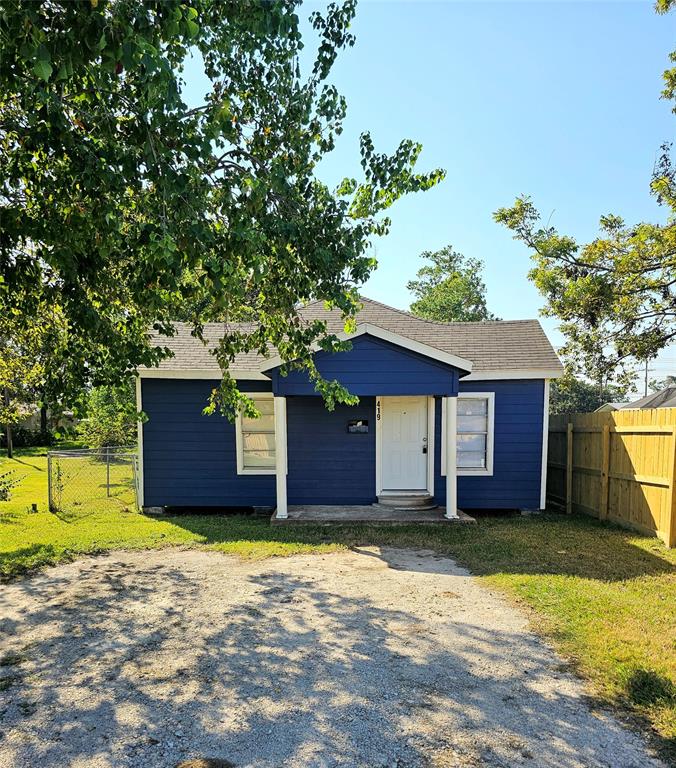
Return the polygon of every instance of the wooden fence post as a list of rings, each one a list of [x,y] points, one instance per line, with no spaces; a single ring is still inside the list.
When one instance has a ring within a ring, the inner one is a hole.
[[[602,439],[602,455],[601,478],[600,496],[599,519],[604,521],[608,516],[609,494],[609,475],[610,453],[610,426],[607,424],[603,426]]]
[[[669,465],[671,471],[669,492],[668,496],[666,528],[664,532],[664,540],[668,548],[676,547],[676,423],[673,424],[672,443],[672,456]]]
[[[568,421],[567,428],[567,450],[566,473],[566,514],[572,514],[572,498],[573,476],[573,423]]]

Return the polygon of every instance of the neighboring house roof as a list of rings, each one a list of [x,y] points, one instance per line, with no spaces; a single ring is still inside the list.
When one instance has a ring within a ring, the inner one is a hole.
[[[630,404],[623,402],[607,402],[597,408],[594,412],[602,412],[615,411],[623,408],[628,406]]]
[[[563,368],[538,320],[496,321],[461,323],[442,323],[425,320],[362,296],[362,308],[356,318],[357,323],[374,326],[441,353],[440,358],[452,356],[460,359],[460,368],[463,361],[470,361],[472,373],[465,378],[496,378],[507,377],[553,378],[561,375]],[[245,331],[254,327],[244,324],[206,323],[204,334],[209,343],[205,346],[191,334],[192,325],[176,322],[176,335],[172,337],[154,336],[153,341],[170,349],[175,356],[162,361],[158,369],[144,369],[144,375],[162,375],[163,371],[187,375],[190,371],[205,377],[210,371],[218,378],[220,369],[212,353],[219,339],[229,331]],[[329,333],[340,334],[345,330],[339,309],[326,311],[323,302],[315,301],[300,310],[300,315],[309,322],[317,319],[326,320]],[[270,367],[270,361],[256,352],[238,354],[232,366],[233,375],[258,377],[261,371]],[[273,362],[278,352],[271,346],[269,356]]]
[[[676,385],[667,387],[660,391],[646,396],[636,401],[623,405],[622,409],[641,409],[664,408],[676,408]]]

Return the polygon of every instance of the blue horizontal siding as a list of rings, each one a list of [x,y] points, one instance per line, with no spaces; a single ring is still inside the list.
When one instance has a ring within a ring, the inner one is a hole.
[[[322,352],[315,353],[315,363],[322,376],[328,380],[336,379],[353,394],[360,396],[397,395],[452,395],[458,392],[458,369],[366,334],[352,340],[352,350],[334,354]],[[280,375],[280,368],[271,370],[274,393],[281,395],[316,395],[315,387],[304,370],[292,370],[285,376]]]
[[[217,381],[146,379],[142,381],[143,408],[149,419],[144,425],[144,476],[145,504],[149,506],[238,506],[275,504],[275,477],[236,475],[235,427],[221,415],[205,416],[201,413]],[[359,406],[337,406],[333,413],[326,410],[322,399],[314,396],[290,396],[287,400],[288,444],[288,500],[290,504],[367,504],[375,500],[375,396],[361,395]],[[460,382],[460,391],[495,391],[494,475],[490,477],[458,477],[459,506],[466,509],[539,507],[540,491],[544,383],[540,380]],[[435,496],[439,504],[445,504],[445,478],[440,477],[441,425],[441,401],[437,397],[435,415]],[[348,434],[347,421],[360,418],[369,420],[369,434]],[[270,390],[268,382],[240,382],[249,391]],[[428,386],[423,378],[422,389]]]
[[[503,509],[540,508],[540,498],[544,388],[544,380],[475,381],[465,382],[460,380],[460,392],[495,392],[494,472],[492,476],[458,476],[458,504],[461,509]],[[440,476],[441,458],[441,400],[437,398],[435,416],[435,498],[439,504],[445,504],[446,478]]]
[[[221,415],[204,416],[201,412],[208,402],[211,391],[220,384],[217,380],[142,379],[142,407],[149,419],[143,426],[144,500],[145,506],[243,506],[275,504],[275,477],[268,475],[253,476],[237,475],[235,431],[234,425]],[[269,382],[239,381],[242,391],[271,391]]]
[[[289,504],[367,504],[375,501],[375,397],[363,397],[357,406],[337,406],[334,411],[327,411],[321,397],[288,397],[287,402],[287,445],[288,461],[287,496]],[[347,432],[348,420],[367,419],[369,423],[369,433],[352,434]]]

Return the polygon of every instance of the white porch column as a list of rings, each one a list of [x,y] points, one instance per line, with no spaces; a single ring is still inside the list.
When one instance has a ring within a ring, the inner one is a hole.
[[[142,384],[140,375],[137,374],[135,381],[136,404],[137,416],[137,475],[136,479],[137,489],[137,505],[140,510],[143,510],[144,502],[144,478],[143,455],[143,422],[137,415],[143,411],[142,402]]]
[[[286,406],[286,398],[275,396],[274,401],[275,435],[276,475],[276,518],[285,520],[288,516],[287,505],[287,429]]]
[[[449,519],[458,519],[457,500],[457,470],[456,465],[457,443],[457,397],[448,397],[446,400],[446,453],[446,510],[445,517]]]

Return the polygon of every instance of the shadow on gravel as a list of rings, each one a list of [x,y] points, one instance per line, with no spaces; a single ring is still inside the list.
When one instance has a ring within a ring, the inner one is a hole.
[[[467,564],[476,576],[500,573],[525,574],[558,574],[610,582],[655,575],[676,573],[676,566],[666,559],[631,543],[635,533],[579,515],[562,515],[549,513],[529,517],[479,515],[477,525],[420,526],[416,525],[271,525],[267,519],[210,515],[184,515],[167,517],[168,522],[203,537],[206,544],[216,547],[241,541],[260,542],[262,551],[269,542],[287,542],[307,544],[343,544],[349,547],[372,546],[428,549]],[[424,570],[429,563],[423,562],[420,567]]]
[[[45,575],[17,583],[0,593],[0,635],[22,659],[8,671],[0,667],[0,709],[4,733],[21,732],[26,738],[3,739],[4,765],[55,768],[71,764],[166,768],[199,755],[211,755],[241,766],[317,765],[419,768],[433,764],[503,766],[536,759],[527,746],[537,739],[561,760],[546,765],[566,765],[571,754],[585,764],[606,764],[595,717],[574,717],[581,701],[554,688],[538,694],[540,676],[551,673],[550,653],[528,633],[488,632],[470,623],[456,622],[452,649],[439,643],[444,624],[422,624],[416,615],[324,589],[312,579],[280,572],[270,560],[254,575],[229,582],[226,560],[222,566],[222,591],[245,589],[232,605],[213,596],[204,604],[204,578],[161,563],[132,568],[119,561],[88,562],[89,578],[84,583]],[[520,679],[504,676],[503,657],[505,647],[515,653]],[[10,619],[17,602],[34,606],[29,613]],[[27,648],[21,642],[29,630],[37,637]],[[1,679],[12,674],[12,684],[2,691]],[[482,664],[476,666],[476,647],[482,647]],[[187,617],[187,606],[199,607]],[[434,736],[422,732],[428,723]],[[547,734],[556,733],[559,746]]]

